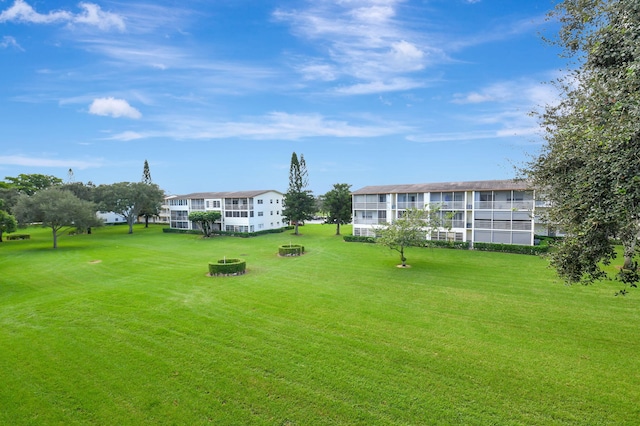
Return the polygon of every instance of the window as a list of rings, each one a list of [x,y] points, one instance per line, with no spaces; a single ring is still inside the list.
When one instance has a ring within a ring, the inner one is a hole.
[[[221,208],[221,201],[219,200],[213,200],[213,208]]]
[[[382,203],[386,202],[386,194],[379,194],[378,197],[378,202]]]
[[[270,204],[273,204],[273,199],[270,199]]]
[[[204,210],[205,205],[204,203],[204,199],[192,199],[191,202],[191,209],[196,210]]]
[[[276,203],[279,204],[279,199],[276,199]]]
[[[263,204],[263,200],[262,199],[258,199],[257,202],[257,204]]]
[[[260,211],[256,214],[260,217],[263,216],[264,212]]]

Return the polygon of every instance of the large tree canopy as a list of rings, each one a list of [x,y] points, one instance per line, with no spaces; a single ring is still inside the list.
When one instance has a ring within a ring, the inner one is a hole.
[[[164,192],[155,184],[148,184],[141,182],[121,182],[108,185],[99,185],[95,190],[98,203],[101,211],[111,211],[119,214],[123,216],[129,225],[129,234],[133,233],[133,225],[145,206],[153,204],[160,204],[164,198]]]
[[[547,107],[541,118],[545,131],[546,144],[540,156],[528,166],[527,174],[550,202],[548,221],[565,233],[566,237],[552,256],[552,262],[561,277],[570,282],[589,282],[606,276],[600,265],[608,264],[615,258],[614,239],[621,240],[624,250],[624,263],[619,277],[632,286],[638,279],[635,257],[640,218],[640,3],[636,0],[563,0],[550,15],[559,18],[561,29],[556,43],[563,48],[565,53],[576,58],[578,67],[566,78],[558,82],[563,95],[559,104]]]
[[[50,175],[36,174],[21,174],[16,177],[5,177],[5,181],[8,182],[8,186],[15,189],[21,194],[32,195],[41,189],[45,189],[55,185],[58,185],[63,183],[62,179]]]
[[[307,189],[308,183],[308,173],[306,167],[306,163],[303,156],[298,160],[297,154],[293,152],[290,165],[289,186],[288,190],[284,197],[284,202],[283,215],[294,223],[295,229],[294,233],[298,235],[298,229],[299,223],[312,218],[316,208],[316,203],[311,191]]]
[[[323,198],[322,208],[327,212],[327,223],[336,224],[336,235],[340,235],[340,226],[351,222],[352,216],[352,198],[351,196],[350,185],[343,183],[334,184],[332,189],[325,194]]]
[[[102,225],[96,215],[96,206],[91,202],[79,199],[72,192],[56,187],[51,187],[40,191],[31,196],[21,195],[14,209],[14,213],[19,222],[25,224],[36,222],[52,229],[53,243],[53,248],[57,248],[57,242],[59,234],[64,228],[73,227],[79,229]]]

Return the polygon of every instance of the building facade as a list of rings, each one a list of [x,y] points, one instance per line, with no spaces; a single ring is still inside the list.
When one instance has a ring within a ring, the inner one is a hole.
[[[503,180],[456,182],[398,185],[368,186],[353,192],[353,234],[357,236],[375,236],[375,228],[386,222],[391,222],[401,216],[406,209],[411,208],[427,209],[434,206],[440,209],[440,213],[447,221],[447,227],[424,236],[428,239],[439,240],[465,241],[470,243],[481,242],[533,245],[535,235],[547,235],[547,228],[536,219],[536,207],[543,208],[543,203],[536,203],[534,192],[525,181]]]
[[[257,190],[255,191],[221,192],[209,192],[170,196],[165,199],[165,204],[168,211],[170,228],[194,230],[198,229],[198,225],[188,220],[189,213],[196,211],[217,211],[221,213],[221,218],[215,230],[235,232],[256,232],[271,229],[276,229],[284,227],[282,213],[284,196],[281,192],[273,190]]]

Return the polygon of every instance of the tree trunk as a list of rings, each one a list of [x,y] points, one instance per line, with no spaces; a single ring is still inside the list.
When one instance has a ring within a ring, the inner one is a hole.
[[[52,228],[53,240],[53,248],[56,249],[57,247],[57,236],[58,238],[57,230],[54,228]]]
[[[149,216],[147,215],[145,215],[145,228],[148,228],[149,222]]]
[[[336,231],[336,235],[340,235],[340,224],[338,221]]]
[[[298,230],[298,221],[295,221],[294,232],[295,235],[299,235]]]
[[[404,255],[404,247],[401,247],[400,249],[401,261],[402,267],[406,267],[406,259]]]

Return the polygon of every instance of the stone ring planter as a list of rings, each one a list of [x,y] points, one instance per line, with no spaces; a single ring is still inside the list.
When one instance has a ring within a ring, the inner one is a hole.
[[[209,276],[230,276],[241,275],[246,273],[246,262],[244,259],[234,258],[224,258],[226,259],[221,259],[216,262],[211,262],[208,264],[209,270]]]

